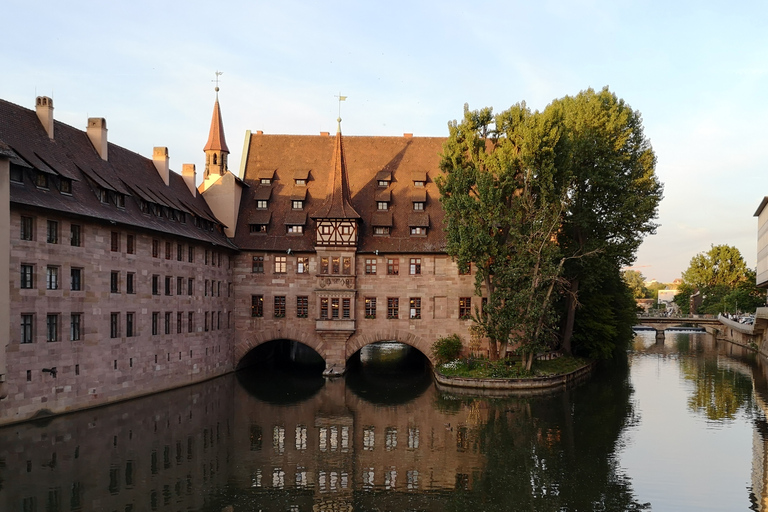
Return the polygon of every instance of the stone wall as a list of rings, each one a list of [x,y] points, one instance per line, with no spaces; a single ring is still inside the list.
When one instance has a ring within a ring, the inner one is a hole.
[[[10,278],[10,341],[6,351],[8,369],[7,384],[8,395],[0,409],[0,424],[24,420],[37,414],[58,413],[107,403],[201,381],[232,370],[231,342],[233,331],[230,252],[209,244],[142,231],[34,210],[16,208],[11,211]],[[22,216],[32,220],[32,240],[21,240]],[[71,339],[73,315],[80,315],[79,339]],[[32,284],[22,284],[22,265],[32,268]],[[31,320],[31,340],[22,339],[22,322]],[[80,290],[72,290],[72,268],[80,271]],[[72,225],[80,227],[80,245],[72,245]],[[55,243],[48,241],[49,221],[55,223]],[[133,279],[133,293],[129,293],[129,279]],[[190,246],[193,252],[193,262],[189,261]],[[190,278],[192,282],[192,294],[188,295]],[[153,278],[158,289],[153,294]],[[49,327],[55,323],[52,337]],[[134,250],[129,249],[129,236]]]

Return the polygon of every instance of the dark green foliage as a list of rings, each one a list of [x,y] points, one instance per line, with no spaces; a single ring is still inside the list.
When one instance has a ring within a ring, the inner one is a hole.
[[[438,365],[446,363],[458,359],[461,354],[463,346],[461,339],[457,334],[453,334],[453,335],[442,337],[435,341],[432,346],[432,352]]]

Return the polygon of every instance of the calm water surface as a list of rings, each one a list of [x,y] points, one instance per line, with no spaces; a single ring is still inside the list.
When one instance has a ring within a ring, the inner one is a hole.
[[[300,511],[327,510],[384,511],[539,510],[544,511],[619,510],[765,510],[767,473],[765,404],[768,397],[764,362],[728,344],[717,344],[706,334],[668,333],[664,345],[656,344],[653,335],[639,334],[626,362],[605,366],[587,383],[548,395],[494,398],[453,395],[436,388],[422,359],[406,357],[397,345],[382,344],[362,354],[360,364],[343,379],[328,381],[265,369],[223,377],[207,383],[143,399],[48,420],[0,429],[0,511],[162,510],[219,511],[231,505],[234,511]]]

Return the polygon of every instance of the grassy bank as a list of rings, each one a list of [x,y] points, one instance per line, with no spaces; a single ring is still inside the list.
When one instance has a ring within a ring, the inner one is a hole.
[[[563,356],[557,359],[546,361],[535,361],[531,371],[527,373],[519,360],[506,360],[491,361],[484,359],[477,359],[469,358],[456,360],[442,365],[436,368],[440,374],[451,377],[517,379],[554,376],[567,374],[584,366],[591,361],[583,358]]]

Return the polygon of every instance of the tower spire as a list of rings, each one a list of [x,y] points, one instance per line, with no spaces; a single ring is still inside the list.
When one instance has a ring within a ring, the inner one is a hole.
[[[227,157],[229,153],[225,138],[222,117],[218,98],[219,86],[219,77],[223,72],[216,71],[216,76],[214,81],[216,84],[215,88],[216,96],[210,128],[208,140],[204,148],[206,156],[206,161],[204,175],[206,179],[213,173],[215,175],[223,175],[227,169]]]

